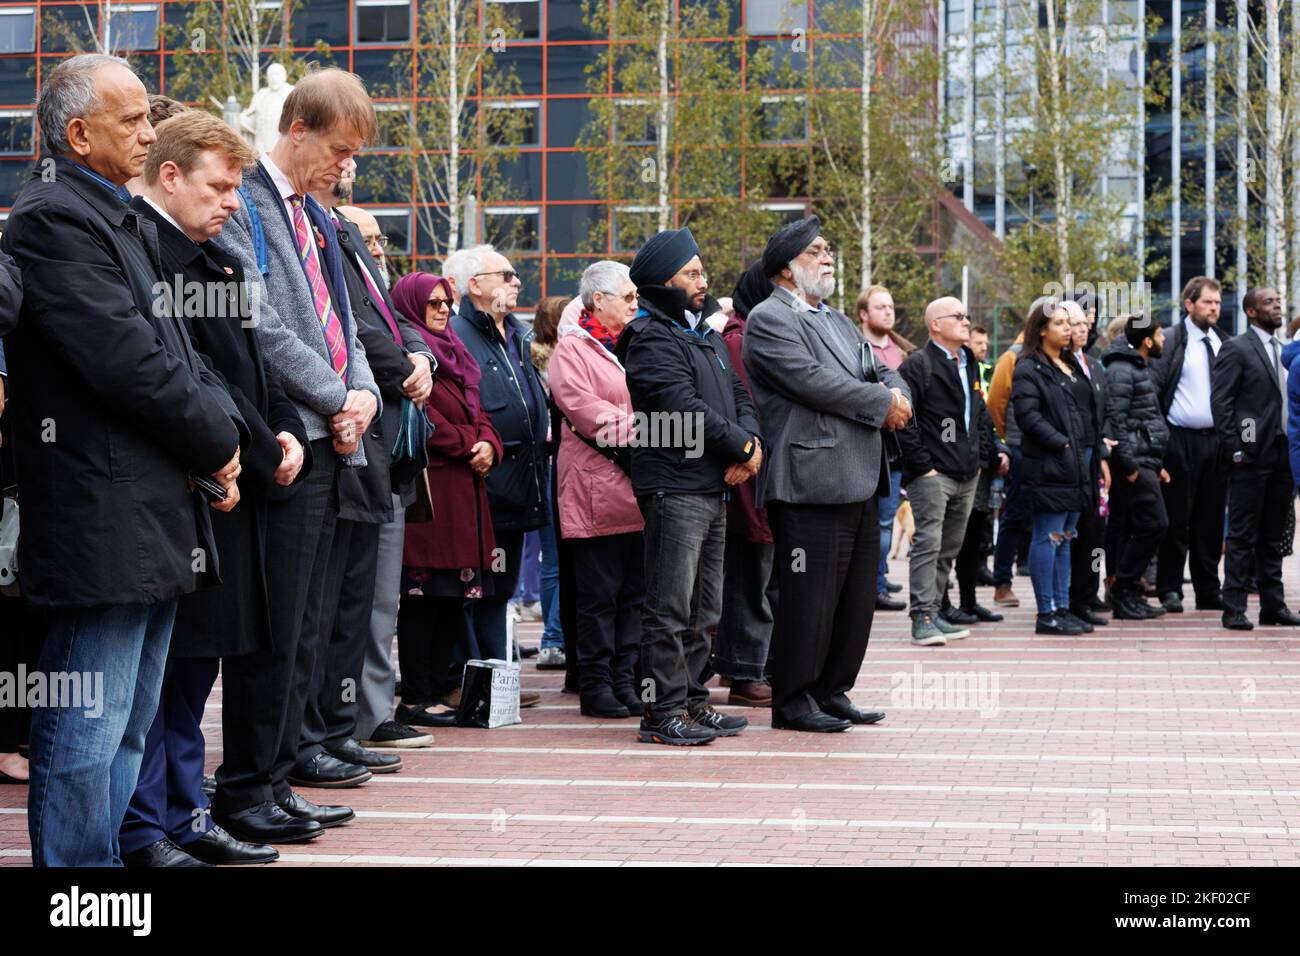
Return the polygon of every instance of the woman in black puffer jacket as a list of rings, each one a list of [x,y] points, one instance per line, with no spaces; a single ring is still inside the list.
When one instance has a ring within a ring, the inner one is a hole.
[[[1036,633],[1074,635],[1093,629],[1069,612],[1070,546],[1081,511],[1094,507],[1100,472],[1102,428],[1091,385],[1071,354],[1070,304],[1051,298],[1041,298],[1032,305],[1024,334],[1024,349],[1015,368],[1011,398],[1021,435],[1021,493],[1027,495],[1033,515],[1033,532],[1030,550],[1030,573],[1037,605]]]

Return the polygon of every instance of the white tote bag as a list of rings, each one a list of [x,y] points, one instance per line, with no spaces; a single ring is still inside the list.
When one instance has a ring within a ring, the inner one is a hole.
[[[514,632],[514,621],[507,616],[507,640],[506,659],[471,660],[466,664],[462,682],[462,694],[457,716],[457,726],[478,727],[489,729],[521,723],[520,710],[520,685],[521,663],[513,658]]]

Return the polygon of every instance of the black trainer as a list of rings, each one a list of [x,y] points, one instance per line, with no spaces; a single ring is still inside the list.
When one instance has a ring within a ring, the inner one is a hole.
[[[376,727],[369,739],[359,741],[361,746],[369,748],[374,747],[417,748],[431,746],[435,740],[433,736],[416,730],[412,727],[394,720],[386,720]]]
[[[748,726],[748,719],[742,716],[725,716],[708,705],[691,715],[694,722],[712,730],[719,736],[733,736],[738,734]]]
[[[1075,636],[1082,633],[1082,629],[1059,612],[1049,613],[1050,614],[1039,613],[1036,618],[1035,627],[1035,633],[1040,634],[1060,636]]]
[[[657,721],[646,717],[641,720],[638,737],[639,742],[681,746],[705,744],[715,739],[717,734],[714,730],[696,723],[687,714],[669,716]]]
[[[1081,633],[1092,633],[1094,629],[1093,625],[1089,622],[1079,617],[1069,610],[1063,609],[1059,609],[1055,612],[1058,618],[1062,618],[1079,629]]]

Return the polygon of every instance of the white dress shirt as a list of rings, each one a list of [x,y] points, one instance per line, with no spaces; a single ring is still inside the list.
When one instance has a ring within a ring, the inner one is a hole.
[[[1214,427],[1211,405],[1211,386],[1209,361],[1203,342],[1208,338],[1214,353],[1217,357],[1221,343],[1218,337],[1208,335],[1186,316],[1182,324],[1187,336],[1181,373],[1167,418],[1171,425],[1189,429],[1206,429]]]

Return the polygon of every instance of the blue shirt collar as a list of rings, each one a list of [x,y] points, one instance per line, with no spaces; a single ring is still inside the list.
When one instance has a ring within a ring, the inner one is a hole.
[[[945,356],[946,359],[958,361],[962,369],[967,365],[966,352],[964,348],[958,346],[957,353],[955,356],[946,348],[931,338],[929,342]]]
[[[73,166],[79,169],[114,195],[124,203],[129,204],[132,198],[130,192],[123,186],[118,186],[85,165],[75,161],[70,161]]]

